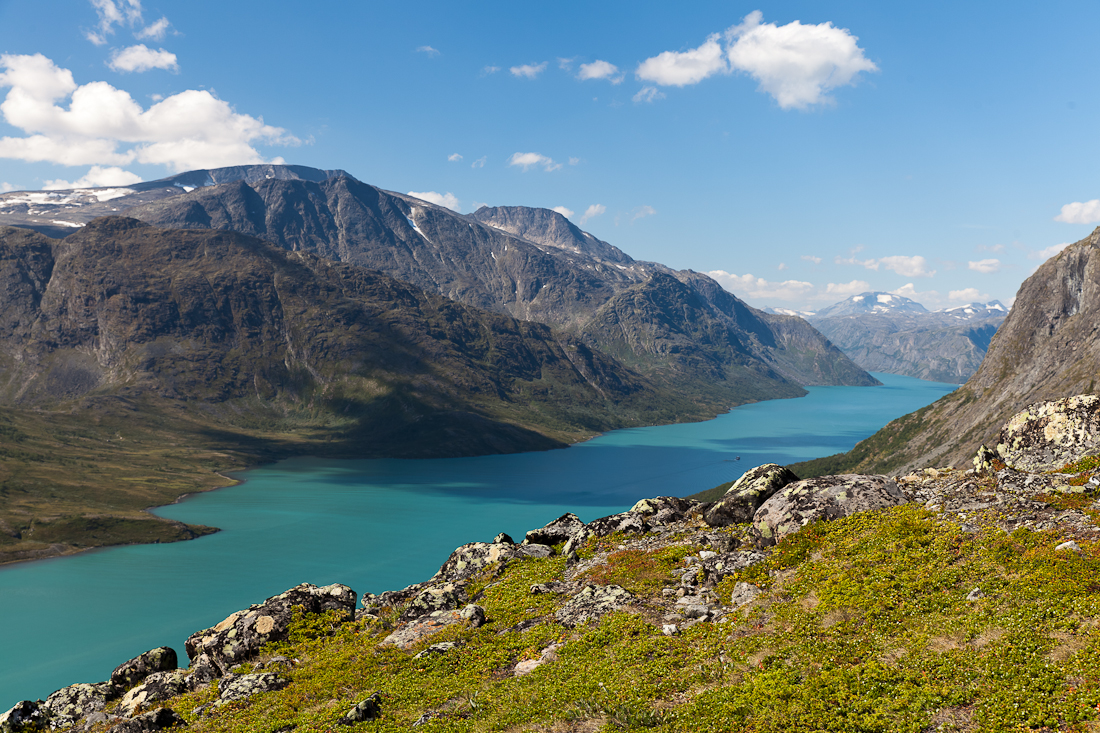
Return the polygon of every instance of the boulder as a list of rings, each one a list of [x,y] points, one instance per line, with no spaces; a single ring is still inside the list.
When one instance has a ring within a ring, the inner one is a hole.
[[[739,478],[727,491],[725,495],[703,512],[703,519],[709,526],[718,527],[751,522],[757,510],[780,489],[800,479],[786,467],[773,463],[769,463],[751,469]]]
[[[338,724],[347,725],[351,725],[357,723],[376,719],[381,717],[381,693],[376,691],[367,698],[350,709],[342,718],[338,720]]]
[[[457,583],[467,579],[494,563],[505,564],[510,561],[525,558],[531,555],[530,548],[504,541],[489,543],[476,542],[466,544],[454,550],[432,579],[432,582],[448,582]]]
[[[784,537],[815,521],[829,521],[861,512],[906,503],[906,498],[892,478],[886,476],[848,474],[813,478],[788,484],[766,501],[757,511],[753,519],[753,525],[761,545],[773,545]]]
[[[41,706],[42,713],[50,719],[51,727],[71,727],[93,713],[104,711],[108,701],[118,693],[117,687],[108,682],[93,684],[77,684],[66,687],[51,694]]]
[[[726,577],[765,560],[767,555],[752,551],[739,551],[722,554],[701,552],[700,559],[688,567],[681,577],[681,585],[688,587],[695,587],[712,588]]]
[[[446,653],[464,645],[463,641],[456,641],[452,642],[443,642],[432,645],[420,652],[412,657],[417,660]]]
[[[191,687],[185,672],[181,670],[168,672],[156,672],[151,674],[139,685],[128,691],[121,700],[120,705],[127,715],[132,716],[141,709],[152,703],[166,700],[183,693],[190,691]]]
[[[288,679],[277,673],[264,672],[260,673],[228,675],[220,680],[218,685],[219,695],[212,707],[217,708],[235,701],[245,699],[261,693],[275,691],[286,687],[289,683]]]
[[[150,712],[142,714],[111,727],[107,733],[149,733],[176,726],[183,726],[187,725],[183,718],[171,709],[162,707]]]
[[[528,545],[537,544],[551,546],[567,542],[575,535],[584,530],[585,525],[574,513],[567,513],[541,528],[526,532],[524,543]]]
[[[642,515],[651,526],[660,526],[680,521],[689,515],[696,502],[686,499],[675,497],[661,496],[648,499],[643,499],[639,501],[631,508],[630,512]]]
[[[524,660],[517,663],[514,670],[514,676],[522,676],[528,674],[544,664],[558,660],[557,650],[561,648],[562,643],[554,643],[542,650],[538,659]]]
[[[192,663],[189,669],[188,685],[194,689],[200,685],[208,683],[222,676],[226,670],[221,669],[209,655],[204,653],[199,655]]]
[[[254,655],[264,644],[285,639],[295,606],[301,606],[306,613],[339,612],[341,620],[350,621],[355,618],[356,593],[347,586],[336,584],[320,588],[310,584],[302,584],[264,602],[233,614],[214,627],[197,632],[186,640],[185,647],[189,658],[194,659],[205,653],[223,670]]]
[[[752,602],[763,592],[758,586],[745,582],[737,582],[731,594],[730,605],[736,608],[739,608]]]
[[[176,652],[171,647],[161,647],[146,652],[120,665],[113,671],[110,679],[111,683],[122,689],[126,689],[137,684],[154,672],[168,671],[177,669],[178,660]]]
[[[0,716],[0,733],[20,733],[24,731],[37,731],[45,727],[47,716],[40,708],[37,702],[24,700],[18,703]]]
[[[585,587],[556,612],[555,617],[560,623],[571,628],[588,623],[628,604],[633,600],[633,595],[618,585],[591,585]]]
[[[440,610],[420,617],[401,626],[382,641],[382,645],[393,645],[403,649],[407,649],[437,633],[447,627],[459,623],[465,623],[474,628],[481,626],[485,621],[484,609],[480,606],[474,604],[470,604],[460,610]]]
[[[590,536],[600,537],[618,533],[643,534],[649,531],[650,527],[645,515],[639,512],[630,511],[599,518],[588,524],[583,535],[585,540]]]
[[[1025,471],[1044,471],[1057,469],[1084,456],[1100,453],[1100,397],[1089,394],[1048,402],[1037,403],[1012,417],[1001,429],[996,451],[1008,466]]]
[[[425,588],[412,599],[409,604],[399,617],[400,621],[408,621],[442,610],[451,610],[462,606],[468,599],[464,589],[452,583],[448,583],[441,586]]]

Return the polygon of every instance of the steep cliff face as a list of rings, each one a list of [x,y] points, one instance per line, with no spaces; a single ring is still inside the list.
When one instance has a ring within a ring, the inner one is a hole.
[[[992,339],[980,368],[960,389],[925,408],[893,422],[842,457],[828,459],[858,470],[901,471],[920,465],[959,465],[970,461],[979,445],[993,440],[1000,425],[1026,405],[1040,400],[1054,400],[1070,395],[1096,392],[1100,361],[1100,228],[1047,261],[1021,285],[1011,311]]]

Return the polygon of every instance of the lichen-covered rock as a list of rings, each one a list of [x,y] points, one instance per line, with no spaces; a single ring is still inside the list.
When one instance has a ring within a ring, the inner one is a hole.
[[[567,542],[570,538],[584,530],[585,525],[574,513],[566,513],[543,527],[538,529],[527,531],[524,544],[537,544],[551,546]]]
[[[353,707],[340,719],[337,722],[344,725],[351,725],[357,723],[376,719],[381,717],[381,694],[377,691]]]
[[[120,665],[111,673],[110,682],[120,688],[124,689],[134,686],[154,672],[176,670],[178,663],[177,655],[174,649],[167,647],[161,647],[146,652]]]
[[[979,473],[995,473],[997,469],[993,462],[1001,459],[999,455],[984,445],[980,445],[972,462],[975,471]]]
[[[402,621],[408,621],[438,611],[455,609],[465,604],[468,599],[464,589],[452,583],[448,583],[441,586],[425,588],[413,598],[398,619]]]
[[[150,712],[142,714],[120,723],[108,729],[108,733],[149,733],[177,726],[187,726],[186,722],[172,709],[162,707]]]
[[[21,733],[25,731],[39,730],[44,727],[47,719],[46,715],[37,702],[24,700],[18,703],[0,716],[0,733]]]
[[[454,624],[464,623],[473,628],[483,625],[485,621],[485,612],[482,607],[474,604],[470,604],[460,610],[446,610],[436,611],[413,620],[400,627],[384,639],[380,644],[387,645],[392,645],[402,649],[406,649]]]
[[[510,561],[531,556],[524,546],[504,541],[489,543],[478,542],[466,544],[454,550],[432,579],[432,582],[460,582],[476,574],[493,563],[505,564]]]
[[[188,685],[194,689],[200,685],[208,683],[222,676],[226,670],[220,668],[211,656],[205,653],[199,655],[192,663],[189,669]]]
[[[757,511],[753,519],[753,525],[761,544],[766,546],[774,544],[784,537],[815,521],[829,521],[860,512],[907,503],[905,496],[894,481],[886,476],[846,474],[807,479],[788,484],[766,501]]]
[[[93,684],[75,684],[61,689],[51,694],[41,706],[42,711],[50,720],[51,727],[68,727],[74,725],[94,713],[102,711],[106,708],[107,701],[117,694],[117,688],[108,682]]]
[[[128,691],[119,703],[119,707],[131,716],[151,703],[165,700],[191,690],[185,671],[181,671],[157,672],[148,675],[142,683]]]
[[[618,585],[587,585],[556,612],[555,617],[559,622],[568,627],[574,627],[588,623],[628,604],[633,600],[633,595]]]
[[[737,582],[731,594],[730,605],[736,608],[738,608],[748,604],[755,600],[762,592],[760,588],[752,584],[745,582]]]
[[[641,514],[651,526],[660,526],[679,521],[688,515],[697,502],[677,497],[661,496],[638,501],[630,510],[631,513]]]
[[[219,696],[212,706],[216,708],[237,700],[241,700],[261,693],[275,691],[283,688],[290,683],[288,679],[277,673],[264,672],[260,673],[233,675],[229,675],[221,679],[218,684]]]
[[[204,653],[209,655],[223,670],[252,656],[266,643],[285,639],[295,606],[301,606],[306,613],[337,611],[343,620],[354,620],[357,597],[354,591],[347,586],[336,584],[324,587],[302,584],[264,602],[233,614],[212,628],[197,632],[186,640],[185,645],[188,656],[193,659]]]
[[[589,536],[601,537],[616,533],[643,534],[649,531],[649,524],[644,514],[632,511],[621,513],[600,518],[593,521],[585,527],[585,539]]]
[[[443,642],[432,645],[420,652],[412,657],[417,660],[445,653],[451,651],[464,645],[463,641],[455,641],[453,642]]]
[[[558,660],[557,650],[561,648],[562,643],[556,643],[550,645],[541,651],[540,655],[537,659],[523,660],[517,663],[514,670],[514,676],[522,676],[530,673],[541,665]]]
[[[1100,397],[1089,394],[1035,404],[1011,418],[1001,429],[996,451],[1008,466],[1021,470],[1032,471],[1053,470],[1087,455],[1100,454]]]
[[[691,566],[681,577],[681,584],[706,588],[713,588],[726,577],[765,560],[767,555],[752,551],[739,551],[722,554],[712,553],[707,557],[701,557],[699,561]]]
[[[799,480],[795,474],[785,467],[774,463],[769,463],[750,469],[734,483],[722,498],[712,504],[703,514],[704,521],[710,526],[719,527],[750,522],[759,508],[780,489]]]

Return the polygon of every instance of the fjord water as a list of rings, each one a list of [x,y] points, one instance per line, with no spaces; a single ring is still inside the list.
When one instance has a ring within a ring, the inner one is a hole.
[[[457,545],[472,541],[489,541],[502,530],[516,538],[570,510],[586,521],[625,510],[642,497],[692,494],[735,478],[749,468],[768,462],[789,463],[844,451],[891,420],[932,402],[958,386],[877,373],[884,387],[810,387],[808,397],[745,405],[707,422],[615,431],[564,450],[458,459],[333,461],[295,459],[241,473],[242,485],[194,496],[155,513],[172,519],[221,527],[223,532],[188,542],[123,547],[0,568],[0,712],[22,699],[36,699],[71,683],[105,681],[116,665],[155,646],[170,645],[183,657],[183,640],[194,631],[214,625],[229,614],[302,582],[348,584],[359,593],[399,588],[429,578]]]

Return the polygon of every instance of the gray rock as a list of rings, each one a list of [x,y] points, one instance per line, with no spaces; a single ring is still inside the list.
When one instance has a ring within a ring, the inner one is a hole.
[[[817,521],[829,521],[861,512],[906,503],[906,498],[893,480],[885,476],[848,474],[813,478],[795,482],[784,487],[764,503],[754,516],[753,525],[762,545],[771,545],[788,535],[796,532],[809,523]]]
[[[74,725],[94,713],[105,710],[108,700],[117,695],[118,689],[109,682],[94,684],[76,684],[61,689],[51,694],[41,706],[43,712],[50,720],[51,727],[68,727]]]
[[[630,510],[631,513],[638,514],[644,517],[650,526],[660,526],[683,520],[690,512],[697,502],[676,497],[662,496],[638,501]]]
[[[142,714],[118,724],[108,729],[108,733],[149,733],[176,726],[187,726],[186,722],[172,709],[162,707],[150,712]]]
[[[1072,552],[1080,554],[1081,550],[1080,546],[1074,541],[1068,541],[1060,544],[1055,547],[1055,551],[1066,552]]]
[[[204,653],[217,663],[218,669],[225,669],[252,656],[267,643],[285,639],[295,606],[302,606],[306,613],[339,612],[341,620],[350,621],[355,617],[356,593],[346,586],[337,584],[319,588],[311,584],[302,584],[264,602],[233,614],[212,628],[197,632],[186,640],[185,645],[188,656],[193,659]]]
[[[161,647],[146,652],[120,665],[111,673],[110,682],[120,688],[124,689],[134,686],[154,672],[168,671],[177,669],[178,658],[175,650],[169,647]]]
[[[501,532],[496,535],[493,541],[494,544],[508,544],[510,545],[515,543],[512,537],[506,533]]]
[[[441,586],[426,588],[416,595],[399,617],[401,621],[407,621],[442,610],[452,610],[464,605],[467,600],[467,596],[463,588],[452,583],[448,583]]]
[[[555,617],[559,622],[568,627],[574,627],[588,623],[628,604],[633,600],[633,595],[618,585],[587,585],[556,612]]]
[[[181,671],[157,672],[148,675],[142,683],[128,691],[123,697],[119,705],[129,715],[134,715],[139,709],[147,706],[151,703],[163,701],[190,690],[190,684],[185,672]]]
[[[1036,471],[1054,470],[1087,455],[1100,454],[1100,396],[1085,394],[1050,402],[1036,403],[1012,417],[1001,429],[996,450],[1007,465],[1019,470]]]
[[[663,624],[662,627],[662,634],[666,636],[671,636],[675,635],[679,633],[679,627],[675,624]]]
[[[336,722],[343,725],[351,725],[360,722],[374,720],[381,717],[381,694],[377,691],[353,707],[340,719]]]
[[[485,623],[485,612],[482,607],[474,604],[470,604],[461,610],[442,610],[420,617],[401,626],[382,641],[382,645],[394,645],[402,649],[406,649],[435,634],[452,624],[465,623],[474,628],[481,626]]]
[[[514,676],[522,676],[528,674],[544,664],[558,660],[557,650],[561,647],[561,643],[555,643],[547,647],[540,652],[539,658],[531,660],[523,660],[517,663],[514,670]]]
[[[799,480],[794,473],[779,464],[769,463],[750,469],[733,484],[724,496],[704,511],[703,518],[708,525],[718,527],[751,522],[757,510],[780,489]]]
[[[466,544],[454,550],[432,579],[432,583],[447,582],[460,582],[469,578],[495,563],[500,563],[502,566],[513,560],[521,559],[528,556],[523,547],[512,543],[501,542],[487,543],[476,542]]]
[[[413,659],[420,659],[431,656],[442,654],[462,646],[464,642],[458,641],[456,642],[444,642],[431,645],[426,649],[414,655]]]
[[[525,544],[517,546],[524,557],[528,557],[543,558],[551,556],[554,550],[549,545],[539,544]]]
[[[469,604],[460,611],[460,618],[468,623],[471,628],[478,628],[486,623],[486,614],[485,610],[482,606],[475,604]]]
[[[0,716],[0,733],[21,733],[25,731],[37,731],[45,727],[47,716],[40,708],[38,702],[25,700],[18,703]]]
[[[999,455],[982,444],[978,449],[972,463],[976,472],[992,474],[997,471],[993,461],[1000,460]]]
[[[752,584],[745,582],[737,582],[731,595],[730,605],[736,608],[739,608],[750,603],[756,599],[763,592],[760,588]]]
[[[970,591],[966,597],[966,600],[972,602],[984,598],[986,594],[979,588],[976,587]]]
[[[216,708],[234,701],[248,698],[261,693],[279,690],[289,684],[289,680],[277,673],[266,673],[258,673],[226,676],[219,681],[219,696],[212,706]]]
[[[591,535],[600,537],[618,533],[643,534],[649,531],[650,527],[645,515],[638,512],[629,511],[618,514],[611,515],[597,519],[587,525],[587,530]]]
[[[584,530],[585,525],[575,514],[567,513],[541,528],[528,531],[523,544],[538,544],[550,546],[565,543],[576,534]]]
[[[199,655],[192,663],[189,669],[190,673],[188,679],[189,686],[194,688],[199,685],[208,683],[222,676],[224,672],[209,655],[204,653]]]

